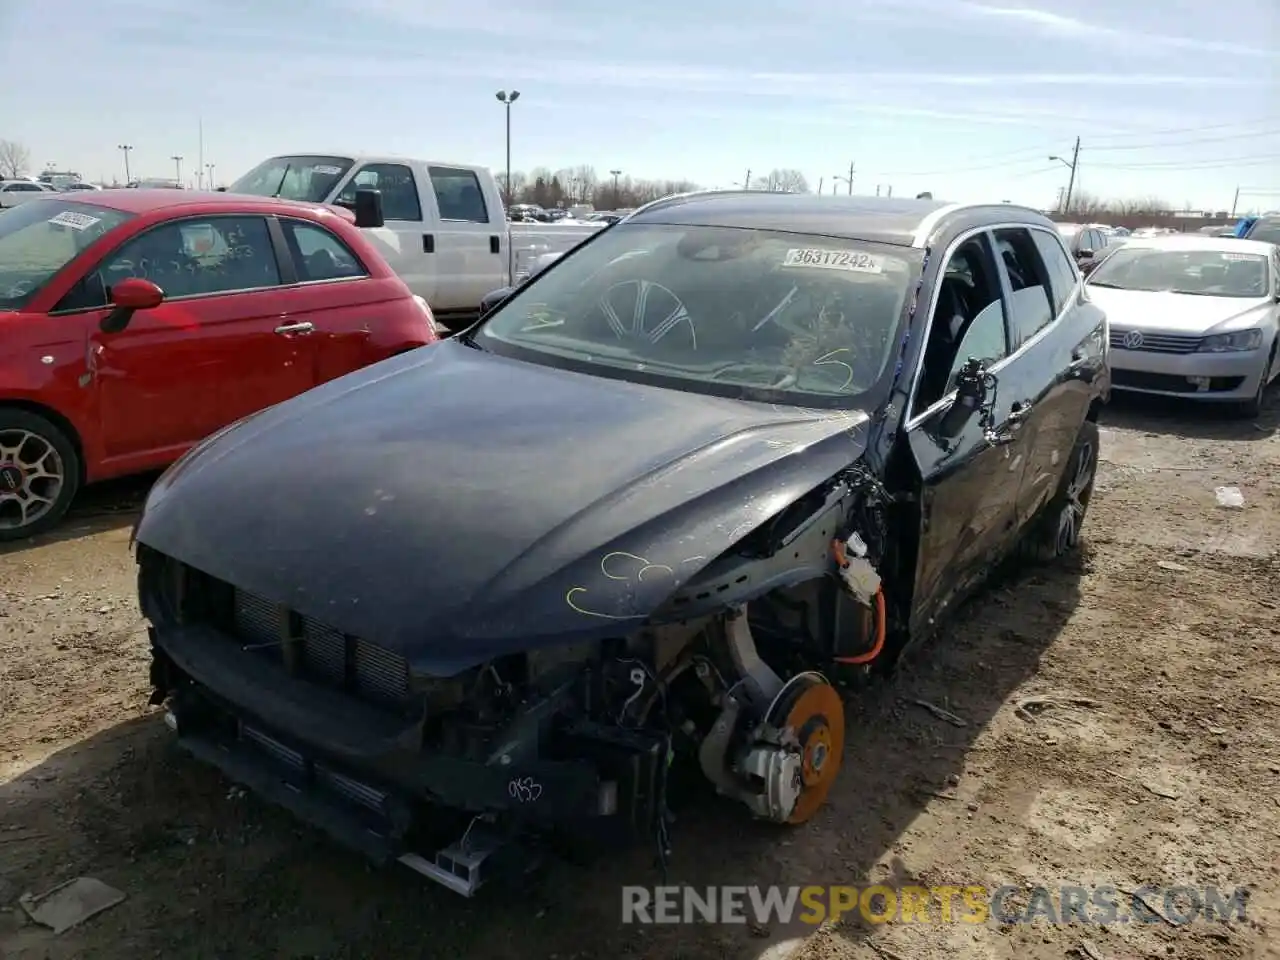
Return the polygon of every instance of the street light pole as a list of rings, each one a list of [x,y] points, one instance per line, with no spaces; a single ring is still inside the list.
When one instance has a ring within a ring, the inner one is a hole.
[[[623,171],[614,169],[609,172],[613,177],[614,181],[615,201],[615,209],[620,208],[620,197],[619,178]]]
[[[123,152],[124,160],[124,166],[126,177],[126,185],[131,182],[129,162],[129,152],[135,148],[131,145],[127,144],[119,144],[118,149]]]
[[[181,186],[181,163],[184,158],[180,155],[172,155],[170,159],[174,160],[175,164],[176,176],[177,183]]]
[[[495,96],[498,101],[504,104],[506,116],[506,172],[505,177],[506,191],[506,205],[510,207],[512,200],[511,162],[511,106],[520,96],[519,91],[514,90],[510,91],[498,91]]]
[[[205,167],[208,173],[208,189],[212,190],[216,189],[216,185],[214,177],[214,170],[216,165],[213,163],[206,163]]]

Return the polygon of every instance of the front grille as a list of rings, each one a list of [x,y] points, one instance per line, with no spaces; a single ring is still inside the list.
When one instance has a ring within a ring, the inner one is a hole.
[[[234,594],[233,627],[235,634],[254,652],[277,659],[313,680],[344,689],[363,699],[386,705],[401,706],[409,696],[408,665],[404,657],[357,638],[348,636],[310,617],[303,616],[249,592],[237,589]],[[286,637],[297,637],[296,644],[285,644]]]
[[[1202,341],[1202,337],[1141,332],[1142,341],[1139,345],[1127,346],[1124,339],[1134,331],[1112,328],[1109,337],[1110,348],[1144,352],[1171,354],[1186,354],[1194,352],[1198,349]]]
[[[377,813],[385,812],[387,793],[340,773],[310,759],[262,731],[242,723],[240,727],[240,739],[260,751],[286,771],[299,779],[309,777],[316,786]]]
[[[1244,377],[1211,377],[1207,390],[1203,390],[1184,376],[1112,368],[1112,386],[1123,388],[1127,387],[1139,390],[1154,390],[1172,393],[1198,394],[1238,390],[1243,382]]]

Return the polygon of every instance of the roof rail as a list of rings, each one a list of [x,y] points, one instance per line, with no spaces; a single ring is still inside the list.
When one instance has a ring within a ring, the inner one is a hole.
[[[766,192],[768,191],[753,191],[741,189],[731,190],[722,190],[706,189],[674,194],[659,198],[642,205],[623,218],[622,223],[641,213],[673,204],[692,197],[707,196],[727,196]]]

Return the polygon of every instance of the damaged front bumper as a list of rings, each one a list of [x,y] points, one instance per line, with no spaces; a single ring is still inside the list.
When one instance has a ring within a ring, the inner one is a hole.
[[[200,624],[151,628],[153,702],[167,705],[166,719],[184,749],[260,796],[279,805],[379,864],[397,861],[468,897],[496,873],[527,869],[533,861],[527,839],[572,827],[575,834],[605,841],[627,841],[655,830],[666,764],[666,743],[658,736],[580,721],[558,723],[554,696],[527,705],[512,724],[511,749],[481,760],[449,755],[424,742],[424,719],[384,711],[337,690],[285,673],[276,662],[247,653],[240,643],[211,626]]]

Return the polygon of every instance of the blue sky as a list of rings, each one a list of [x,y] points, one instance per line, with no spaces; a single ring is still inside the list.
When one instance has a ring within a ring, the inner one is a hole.
[[[203,117],[205,158],[224,182],[271,154],[317,150],[380,152],[503,166],[503,108],[493,98],[499,88],[522,92],[513,112],[513,167],[590,165],[643,177],[687,178],[706,186],[729,186],[750,170],[797,167],[816,185],[855,164],[855,192],[891,185],[896,196],[931,190],[939,197],[1051,204],[1069,172],[1049,154],[1068,157],[1077,134],[1082,140],[1077,187],[1106,197],[1160,196],[1171,203],[1226,208],[1242,186],[1241,207],[1280,207],[1280,2],[1268,0],[1026,0],[879,0],[869,4],[760,0],[611,3],[583,0],[66,0],[50,7],[0,0],[0,56],[9,79],[0,91],[0,136],[26,143],[37,166],[51,160],[95,178],[124,175],[118,143],[130,143],[133,175],[172,176],[177,153],[191,173],[198,152],[197,117]]]

